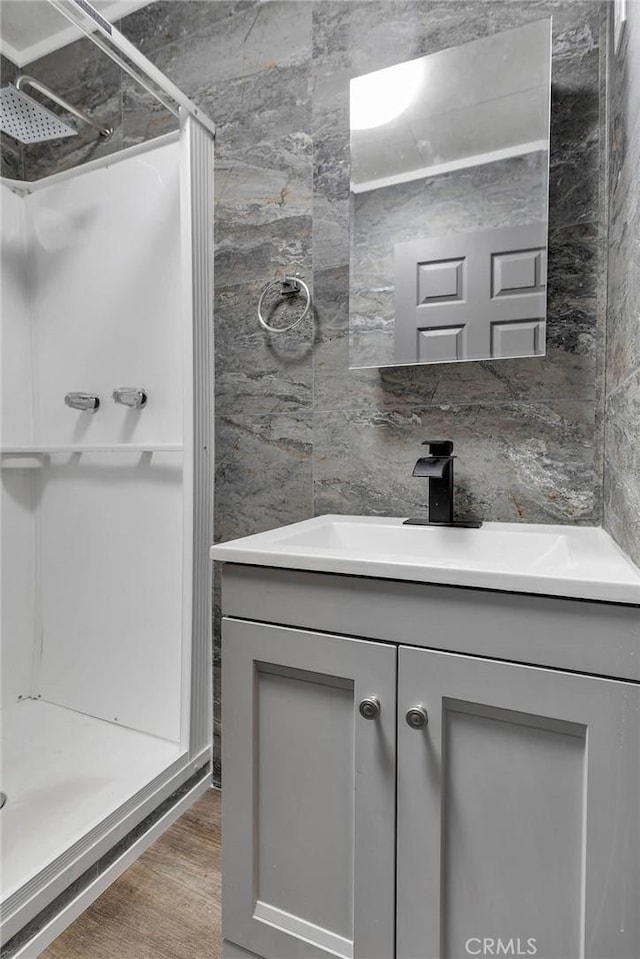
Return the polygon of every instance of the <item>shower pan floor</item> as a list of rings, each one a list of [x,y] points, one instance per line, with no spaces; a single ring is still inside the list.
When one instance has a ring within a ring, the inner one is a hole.
[[[2,853],[0,898],[3,902],[178,759],[185,752],[178,744],[42,701],[29,699],[3,709],[0,718],[2,725],[1,782],[8,799],[0,814]]]

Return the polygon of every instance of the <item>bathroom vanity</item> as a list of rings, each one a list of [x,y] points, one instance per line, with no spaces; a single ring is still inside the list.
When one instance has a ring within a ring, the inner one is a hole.
[[[534,955],[548,959],[630,959],[638,953],[640,923],[640,574],[602,530],[487,523],[480,531],[403,527],[401,520],[357,517],[322,517],[212,548],[212,558],[226,562],[223,569],[223,927],[225,958],[306,959],[336,955],[358,959],[457,959],[471,955]]]

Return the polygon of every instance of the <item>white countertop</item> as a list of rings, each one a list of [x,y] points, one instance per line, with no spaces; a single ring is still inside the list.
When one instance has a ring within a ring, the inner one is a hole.
[[[604,529],[597,527],[486,523],[479,529],[472,529],[403,525],[403,518],[327,515],[213,546],[210,551],[211,559],[227,562],[359,576],[500,590],[640,605],[640,572]]]

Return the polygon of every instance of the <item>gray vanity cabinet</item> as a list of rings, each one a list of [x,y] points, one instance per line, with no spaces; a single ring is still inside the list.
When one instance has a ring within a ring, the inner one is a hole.
[[[463,652],[429,649],[443,633],[442,620],[434,621],[432,604],[443,592],[416,585],[425,605],[422,620],[393,609],[394,585],[380,582],[365,603],[357,595],[374,581],[272,570],[225,567],[223,642],[224,713],[223,794],[223,926],[225,958],[317,959],[331,955],[354,959],[458,959],[476,955],[534,955],[541,959],[636,959],[640,940],[640,683],[585,674],[545,663],[508,662],[469,653],[470,642],[482,647],[482,608],[495,626],[501,595],[478,592],[478,607],[465,635],[448,635],[447,642]],[[617,653],[638,651],[638,609],[591,604],[593,628]],[[558,647],[590,639],[575,632],[585,604],[528,597],[526,602],[556,623]],[[379,711],[368,719],[359,710],[364,700],[378,701]],[[471,598],[451,588],[451,609]],[[514,636],[514,658],[536,655],[535,649],[521,650]],[[302,627],[315,602],[314,632]]]
[[[395,778],[395,696],[396,650],[394,646],[234,620],[225,618],[223,632],[224,720],[223,763],[223,936],[254,954],[272,959],[318,959],[329,956],[390,959],[394,952]],[[383,706],[376,720],[361,719],[357,704],[373,692]],[[225,945],[225,956],[244,955]]]
[[[639,760],[640,685],[421,649],[399,648],[397,863],[397,959],[487,955],[483,941],[502,942],[506,955],[534,955],[548,959],[632,959],[639,954]],[[407,709],[424,703],[430,721],[422,731],[411,728],[404,719]]]

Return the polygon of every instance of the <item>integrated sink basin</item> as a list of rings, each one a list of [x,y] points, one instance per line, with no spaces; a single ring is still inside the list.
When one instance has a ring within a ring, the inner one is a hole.
[[[285,568],[542,594],[640,605],[640,572],[602,528],[488,523],[477,529],[403,525],[403,518],[326,515],[212,547],[211,558],[222,561]]]
[[[366,555],[372,558],[383,557],[415,558],[422,563],[427,559],[438,566],[486,567],[508,570],[516,563],[528,569],[535,568],[552,556],[557,561],[565,562],[569,560],[566,538],[563,533],[536,533],[485,528],[479,536],[477,529],[463,529],[431,527],[408,527],[388,522],[357,522],[357,518],[323,517],[327,522],[290,533],[277,542],[280,547],[306,547],[344,553]]]

